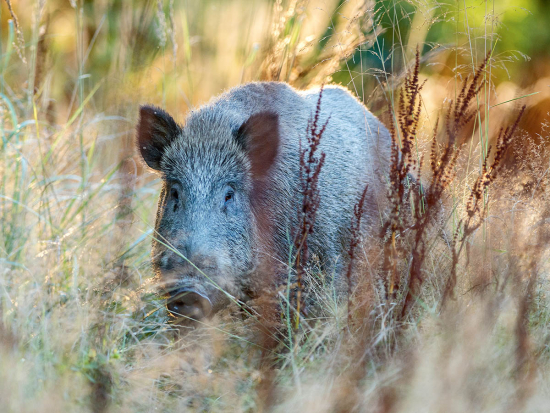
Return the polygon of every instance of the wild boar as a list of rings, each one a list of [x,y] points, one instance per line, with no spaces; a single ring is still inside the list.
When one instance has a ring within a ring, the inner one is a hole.
[[[304,148],[308,121],[315,115],[320,89],[298,91],[283,82],[257,82],[235,87],[189,114],[181,127],[167,112],[152,106],[141,106],[137,129],[137,145],[145,163],[163,178],[152,245],[152,266],[169,296],[167,307],[171,313],[196,320],[210,316],[228,304],[230,296],[244,301],[262,273],[257,269],[264,253],[279,262],[288,263],[302,197],[300,186],[300,148]],[[358,100],[342,87],[328,86],[323,89],[320,103],[319,124],[327,123],[318,149],[326,156],[318,181],[320,198],[315,225],[308,242],[310,254],[337,278],[346,259],[354,206],[368,183],[368,190],[363,219],[363,236],[368,237],[380,221],[380,205],[385,197],[391,144],[390,132]]]

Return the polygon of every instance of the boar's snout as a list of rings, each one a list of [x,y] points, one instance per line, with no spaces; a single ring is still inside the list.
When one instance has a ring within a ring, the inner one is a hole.
[[[212,310],[212,304],[209,298],[191,289],[180,289],[170,293],[170,297],[167,302],[167,308],[172,315],[177,318],[182,317],[190,318],[196,320],[200,320],[209,316]]]

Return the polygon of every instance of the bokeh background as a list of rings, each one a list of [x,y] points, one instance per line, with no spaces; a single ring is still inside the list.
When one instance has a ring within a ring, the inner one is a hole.
[[[367,101],[374,89],[392,75],[400,73],[410,61],[418,44],[426,62],[423,68],[424,73],[444,85],[457,74],[465,74],[492,49],[495,62],[491,74],[496,87],[508,81],[507,88],[537,89],[537,82],[548,76],[548,46],[550,39],[546,25],[550,5],[541,0],[504,1],[380,1],[363,3],[339,1],[297,2],[291,17],[282,22],[284,3],[279,11],[273,1],[256,0],[244,1],[129,1],[20,1],[10,3],[20,25],[11,35],[8,21],[13,19],[6,2],[2,3],[1,26],[4,52],[8,51],[12,35],[16,54],[25,56],[26,63],[21,67],[16,59],[8,63],[3,73],[6,78],[21,85],[31,82],[45,100],[54,101],[58,114],[66,116],[77,85],[86,94],[100,82],[106,82],[92,101],[104,109],[117,108],[128,98],[153,100],[183,114],[192,106],[202,103],[227,88],[245,82],[261,78],[262,57],[274,36],[273,29],[282,24],[280,36],[290,35],[287,45],[291,59],[294,54],[306,57],[293,62],[294,73],[282,73],[281,80],[294,82],[299,86],[307,85],[310,77],[296,79],[303,60],[316,60],[322,54],[337,53],[346,46],[337,42],[347,39],[345,30],[358,11],[368,12],[369,16],[354,29],[359,29],[367,39],[332,74],[333,81],[346,85]]]
[[[324,1],[281,3],[263,0],[223,1],[40,1],[19,0],[9,2],[19,24],[8,24],[13,18],[6,2],[2,3],[1,26],[4,52],[3,87],[16,85],[28,94],[17,93],[17,99],[29,102],[31,89],[40,116],[54,123],[68,119],[76,106],[89,96],[90,100],[84,109],[111,115],[121,115],[134,122],[137,103],[149,102],[165,107],[181,122],[190,108],[201,104],[228,88],[247,81],[272,79],[286,81],[298,87],[329,81],[345,85],[379,114],[387,102],[382,99],[398,86],[418,47],[422,55],[422,74],[430,79],[423,94],[428,114],[437,114],[443,102],[456,89],[456,83],[472,72],[488,53],[492,51],[489,75],[492,83],[485,100],[492,105],[527,95],[528,113],[521,124],[533,135],[540,134],[544,118],[550,109],[548,55],[550,36],[546,27],[550,4],[541,0],[463,1]],[[508,116],[508,105],[492,110],[496,120]],[[281,67],[265,70],[270,57]]]

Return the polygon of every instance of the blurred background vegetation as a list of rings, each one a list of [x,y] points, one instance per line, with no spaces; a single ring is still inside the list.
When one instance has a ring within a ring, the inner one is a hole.
[[[491,74],[496,86],[508,80],[518,87],[527,88],[548,75],[550,35],[547,25],[550,4],[542,0],[458,1],[414,0],[391,0],[364,2],[338,0],[291,2],[294,8],[284,16],[275,16],[277,9],[273,0],[131,1],[114,0],[50,1],[17,0],[11,2],[21,33],[12,34],[8,21],[13,19],[5,1],[1,5],[1,33],[4,56],[3,87],[33,83],[37,94],[47,97],[62,115],[69,109],[76,88],[85,95],[103,82],[93,101],[103,109],[116,108],[123,102],[150,99],[184,113],[190,105],[197,105],[227,88],[246,81],[262,78],[259,68],[262,56],[272,45],[274,21],[284,17],[280,36],[287,37],[287,48],[315,63],[322,52],[338,52],[347,27],[359,8],[370,17],[357,25],[367,40],[345,59],[333,75],[333,80],[355,90],[367,100],[375,88],[392,75],[401,73],[410,61],[418,44],[424,59],[423,71],[426,75],[447,78],[470,71],[492,49],[495,63]],[[19,59],[24,56],[26,62],[23,66],[16,58],[5,59],[12,39]],[[282,80],[295,80],[297,73],[289,73]],[[294,70],[299,71],[301,62],[293,61]],[[303,80],[293,82],[303,86],[308,84]]]
[[[235,323],[208,330],[212,336],[191,350],[189,342],[175,342],[164,322],[162,306],[148,295],[150,243],[160,179],[144,171],[134,150],[134,133],[139,104],[150,103],[166,108],[181,123],[188,111],[233,86],[253,80],[282,80],[300,88],[328,82],[342,84],[388,122],[388,111],[418,48],[421,59],[423,126],[432,126],[460,85],[490,53],[488,80],[477,103],[481,109],[473,142],[488,143],[503,123],[513,118],[520,103],[528,106],[520,127],[536,144],[547,145],[550,104],[550,3],[542,0],[47,0],[0,0],[0,303],[0,408],[9,411],[89,411],[106,411],[108,404],[124,411],[184,411],[257,411],[255,390],[265,382],[252,361],[247,325]],[[384,406],[386,398],[398,400],[403,411],[426,411],[425,398],[431,397],[433,411],[449,411],[448,399],[463,400],[456,411],[501,411],[517,393],[510,362],[517,347],[514,334],[516,308],[514,299],[499,304],[503,314],[488,341],[485,320],[464,317],[455,330],[444,329],[430,297],[426,297],[425,313],[411,321],[409,341],[418,343],[419,352],[428,355],[410,375],[402,374],[414,349],[384,361],[370,359],[363,397]],[[317,378],[333,383],[340,377],[331,353],[342,341],[341,318],[331,324],[283,362],[276,379],[289,395],[299,394],[298,402],[290,397],[281,409],[323,411],[323,398],[332,395]],[[531,325],[538,352],[533,359],[548,367],[547,294],[543,291]],[[550,387],[546,376],[531,403],[545,410]],[[381,330],[375,345],[391,347],[393,330]],[[466,185],[462,181],[453,188],[453,202],[458,203]],[[479,165],[479,145],[471,145],[472,164]],[[482,253],[509,254],[505,247],[484,248]],[[448,257],[444,257],[432,265],[436,275]],[[297,384],[312,381],[309,393]],[[389,386],[405,375],[404,386]],[[477,174],[467,160],[466,173]],[[462,268],[463,279],[469,279],[469,270]],[[439,367],[449,359],[447,372]],[[487,272],[497,272],[490,261]]]
[[[383,105],[377,97],[396,88],[418,45],[422,55],[422,74],[431,79],[422,96],[429,112],[437,112],[446,96],[456,88],[455,80],[473,72],[473,68],[492,50],[490,73],[492,84],[488,99],[491,105],[536,92],[526,102],[531,108],[522,125],[531,125],[533,134],[540,133],[541,120],[550,109],[550,65],[547,51],[550,44],[550,31],[546,28],[550,5],[544,0],[454,1],[419,0],[349,1],[340,0],[276,2],[272,0],[132,1],[113,0],[49,1],[19,0],[9,2],[19,24],[8,24],[13,17],[5,1],[1,3],[0,15],[3,61],[1,88],[13,92],[16,101],[28,108],[32,98],[37,102],[38,116],[52,122],[69,118],[78,102],[91,98],[84,111],[91,110],[134,118],[137,103],[149,102],[165,107],[182,121],[186,112],[228,88],[247,81],[271,79],[288,81],[300,87],[329,80],[346,86],[365,101],[376,113]],[[283,43],[278,46],[280,74],[266,73],[266,62],[278,41]],[[339,54],[337,62],[325,63]]]

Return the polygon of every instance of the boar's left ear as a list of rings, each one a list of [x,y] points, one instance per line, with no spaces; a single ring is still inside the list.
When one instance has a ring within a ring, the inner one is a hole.
[[[271,112],[261,112],[251,116],[241,126],[236,134],[237,143],[242,147],[247,154],[251,164],[251,172],[254,179],[260,179],[265,176],[274,162],[278,153],[279,147],[279,129],[278,114]]]
[[[180,129],[172,117],[162,109],[151,106],[141,106],[140,111],[140,116],[137,128],[137,146],[144,160],[148,166],[155,170],[160,170],[160,162],[167,146],[178,136]]]

